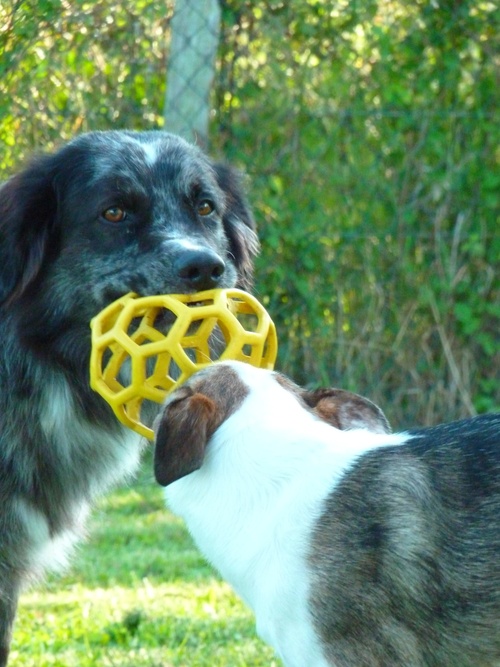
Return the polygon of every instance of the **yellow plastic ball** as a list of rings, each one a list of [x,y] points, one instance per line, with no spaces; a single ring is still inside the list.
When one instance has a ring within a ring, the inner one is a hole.
[[[101,311],[91,322],[92,347],[90,369],[90,386],[109,403],[119,420],[130,428],[150,439],[154,437],[153,431],[141,421],[141,410],[144,401],[163,402],[168,394],[198,370],[218,360],[230,359],[243,361],[258,367],[272,369],[277,355],[277,340],[275,327],[266,310],[252,295],[237,289],[218,289],[193,294],[165,295],[139,297],[131,293],[117,300]]]

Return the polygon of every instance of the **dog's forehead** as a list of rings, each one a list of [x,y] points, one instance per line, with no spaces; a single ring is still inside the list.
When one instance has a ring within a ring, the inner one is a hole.
[[[216,187],[216,178],[210,161],[201,150],[175,135],[165,132],[143,132],[111,131],[84,135],[72,143],[76,146],[88,152],[91,162],[92,181],[97,182],[109,176],[116,178],[122,177],[137,180],[147,177],[148,181],[174,181],[179,188],[188,190],[193,183],[205,182]]]

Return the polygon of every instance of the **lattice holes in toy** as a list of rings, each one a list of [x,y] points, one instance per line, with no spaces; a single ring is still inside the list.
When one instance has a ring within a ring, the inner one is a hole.
[[[198,370],[217,360],[230,359],[243,361],[258,367],[273,368],[277,352],[276,328],[263,306],[252,296],[238,289],[223,290],[212,290],[190,295],[161,295],[142,297],[129,294],[112,303],[92,320],[91,386],[110,404],[119,420],[130,428],[151,439],[154,432],[140,420],[144,401],[161,403],[171,391]]]

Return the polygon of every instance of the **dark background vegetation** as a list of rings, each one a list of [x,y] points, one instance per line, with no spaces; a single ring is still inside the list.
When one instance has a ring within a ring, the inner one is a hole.
[[[500,63],[498,45],[499,13],[495,2],[476,0],[228,0],[222,3],[222,32],[211,104],[210,152],[239,166],[248,176],[249,193],[259,226],[262,248],[257,267],[256,292],[276,321],[280,342],[279,367],[303,384],[334,384],[366,394],[382,406],[395,427],[433,423],[498,408],[500,146],[498,98]],[[114,128],[152,129],[169,126],[163,117],[172,3],[153,0],[27,0],[3,0],[0,6],[0,180],[7,178],[33,152],[51,149],[81,131]]]

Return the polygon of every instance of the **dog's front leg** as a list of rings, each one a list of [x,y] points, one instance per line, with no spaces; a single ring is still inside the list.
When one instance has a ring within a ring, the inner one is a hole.
[[[1,573],[0,578],[0,667],[7,667],[8,658],[11,641],[13,624],[16,612],[19,592],[19,587],[16,576],[8,577],[12,573],[7,570]]]

